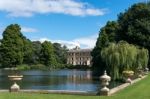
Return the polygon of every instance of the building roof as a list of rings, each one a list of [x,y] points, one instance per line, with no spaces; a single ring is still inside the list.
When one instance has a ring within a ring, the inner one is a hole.
[[[67,52],[90,52],[94,49],[72,49]]]

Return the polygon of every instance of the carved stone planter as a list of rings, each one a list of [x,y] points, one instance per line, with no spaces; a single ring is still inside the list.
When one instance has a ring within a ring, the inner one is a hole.
[[[125,76],[126,80],[127,83],[131,83],[132,82],[131,78],[134,74],[134,72],[130,70],[125,70],[127,71],[123,71],[123,75]]]
[[[22,80],[23,76],[24,75],[9,75],[8,77],[10,81],[13,81],[14,83],[10,88],[10,92],[18,92],[20,90],[20,86],[15,82]]]

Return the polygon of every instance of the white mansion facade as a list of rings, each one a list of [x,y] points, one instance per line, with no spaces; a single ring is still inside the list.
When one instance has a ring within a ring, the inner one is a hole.
[[[75,48],[70,50],[69,50],[67,54],[67,64],[78,65],[84,65],[91,66],[92,65],[91,60],[92,62],[92,58],[91,53],[92,49],[81,49],[78,47]]]

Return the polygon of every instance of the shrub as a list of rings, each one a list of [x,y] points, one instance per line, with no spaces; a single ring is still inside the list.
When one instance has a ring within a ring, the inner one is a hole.
[[[30,70],[30,66],[26,64],[21,64],[23,65],[17,65],[17,69],[20,70]]]

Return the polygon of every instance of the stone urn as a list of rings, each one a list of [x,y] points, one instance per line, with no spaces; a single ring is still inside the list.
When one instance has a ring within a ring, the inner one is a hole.
[[[20,81],[21,81],[23,77],[23,75],[9,75],[8,77],[10,81],[13,81],[14,83],[10,88],[10,92],[18,92],[20,90],[20,86],[15,82]]]
[[[107,75],[106,71],[103,73],[105,74],[100,77],[102,87],[100,91],[100,94],[106,96],[108,96],[109,90],[110,89],[106,87],[108,86],[111,79],[111,77]]]
[[[149,68],[145,68],[145,75],[148,75],[149,71]]]
[[[131,83],[132,82],[131,78],[134,74],[134,71],[130,70],[127,70],[123,71],[123,73],[124,77],[125,75],[126,81],[127,83]]]
[[[144,73],[143,74],[143,69],[140,68],[137,70],[138,74],[138,78],[142,78]]]

